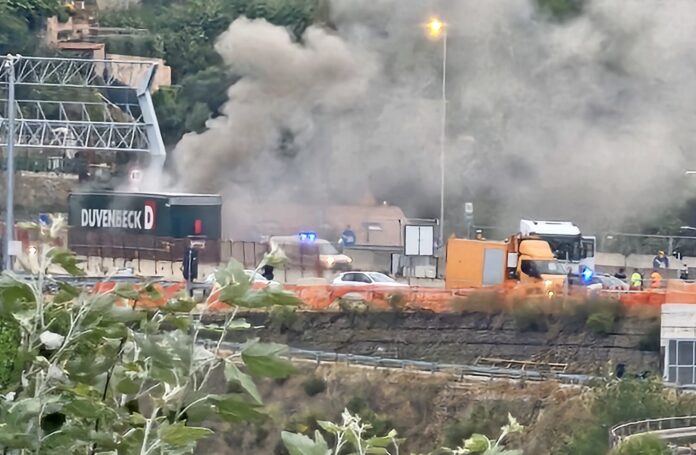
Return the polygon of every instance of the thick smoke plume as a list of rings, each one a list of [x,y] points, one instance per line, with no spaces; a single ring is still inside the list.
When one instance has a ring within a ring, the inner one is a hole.
[[[334,32],[310,27],[299,45],[284,30],[261,21],[236,20],[217,42],[217,50],[240,80],[229,89],[229,100],[219,118],[209,121],[207,132],[185,136],[175,150],[182,187],[191,191],[226,191],[228,197],[300,201],[309,194],[320,202],[357,202],[367,191],[403,207],[409,216],[437,216],[439,209],[439,150],[442,41],[427,38],[422,24],[433,14],[444,18],[448,24],[446,175],[449,229],[455,229],[465,201],[474,200],[479,219],[512,227],[520,217],[573,220],[588,228],[615,227],[628,217],[655,214],[659,209],[680,203],[687,184],[681,177],[696,143],[696,54],[691,32],[696,29],[696,10],[690,0],[596,0],[588,3],[581,17],[562,23],[553,22],[534,8],[531,0],[480,1],[372,0],[333,0],[331,7]]]

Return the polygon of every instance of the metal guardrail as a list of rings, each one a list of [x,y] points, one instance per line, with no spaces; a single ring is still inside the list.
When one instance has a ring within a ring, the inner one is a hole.
[[[318,364],[327,363],[344,363],[350,366],[372,367],[376,369],[394,369],[432,373],[450,374],[455,381],[460,381],[465,377],[481,377],[495,379],[538,381],[555,380],[565,384],[583,385],[596,378],[590,375],[554,372],[548,371],[544,372],[535,370],[497,367],[491,367],[463,364],[456,364],[380,357],[376,356],[360,355],[332,352],[308,350],[295,348],[289,348],[283,356],[290,360],[297,359],[314,361]],[[224,342],[220,345],[226,350],[237,352],[243,347],[242,343]],[[217,344],[210,340],[202,340],[201,342],[207,345]]]
[[[652,433],[655,433],[663,439],[673,440],[696,435],[696,416],[690,416],[670,417],[654,419],[649,419],[621,424],[612,427],[609,432],[609,444],[610,448],[614,448],[630,438]],[[662,436],[658,432],[663,432]]]

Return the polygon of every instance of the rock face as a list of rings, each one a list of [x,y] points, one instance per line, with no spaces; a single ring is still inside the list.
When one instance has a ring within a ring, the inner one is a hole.
[[[63,176],[45,173],[18,172],[15,176],[15,210],[18,215],[22,214],[33,215],[39,212],[66,212],[68,194],[78,183],[76,176],[67,175]],[[5,172],[0,172],[0,192],[3,196],[0,200],[0,209],[5,210],[6,180]]]
[[[504,314],[365,313],[361,314],[298,312],[288,317],[280,318],[261,313],[251,313],[245,316],[252,326],[261,326],[252,335],[247,332],[230,335],[232,341],[242,341],[251,336],[259,336],[262,340],[279,342],[298,348],[409,359],[456,363],[472,363],[479,357],[565,363],[569,364],[569,371],[593,372],[610,362],[614,365],[623,363],[629,373],[647,370],[658,373],[659,353],[640,349],[655,332],[657,321],[653,319],[624,318],[617,322],[609,335],[598,335],[570,320],[551,316],[539,331],[520,331],[513,316]]]

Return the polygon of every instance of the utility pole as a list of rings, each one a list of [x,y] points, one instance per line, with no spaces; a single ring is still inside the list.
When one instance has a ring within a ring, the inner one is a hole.
[[[8,91],[7,118],[8,122],[7,135],[7,145],[6,149],[7,153],[6,178],[6,206],[4,250],[4,270],[11,271],[12,263],[10,247],[14,238],[14,177],[15,171],[14,158],[15,124],[15,62],[18,57],[8,54],[4,64],[5,64],[8,71]]]
[[[441,244],[444,248],[445,242],[444,220],[445,214],[445,153],[446,131],[447,112],[446,89],[447,50],[447,27],[444,27],[443,38],[442,85],[442,94],[441,101],[442,105],[441,120],[440,145],[440,233],[439,231]]]

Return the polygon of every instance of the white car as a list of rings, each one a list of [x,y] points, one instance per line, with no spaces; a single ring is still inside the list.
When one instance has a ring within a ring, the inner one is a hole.
[[[368,285],[388,287],[409,287],[408,284],[398,282],[391,278],[381,273],[375,272],[360,272],[352,271],[342,273],[333,280],[333,285],[335,285],[367,286]]]
[[[598,276],[598,277],[601,282],[603,289],[624,291],[628,291],[630,288],[629,284],[611,275],[607,274],[602,274]]]

